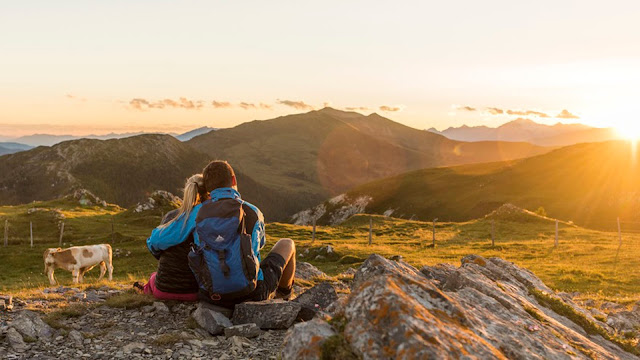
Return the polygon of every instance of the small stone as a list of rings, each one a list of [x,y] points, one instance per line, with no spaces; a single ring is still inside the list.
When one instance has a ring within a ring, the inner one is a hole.
[[[141,309],[143,313],[149,313],[153,312],[156,308],[155,307],[151,305],[146,305],[148,306],[143,306]]]
[[[224,329],[233,325],[229,319],[224,315],[220,313],[204,307],[198,307],[192,315],[194,319],[198,324],[201,327],[206,330],[212,335],[218,335],[223,333]]]
[[[237,325],[229,327],[224,330],[225,337],[229,338],[235,336],[239,336],[247,338],[254,338],[261,335],[262,331],[258,325],[254,323],[250,323],[248,324]]]
[[[166,313],[170,312],[169,307],[168,309],[167,305],[162,302],[155,302],[154,301],[153,306],[157,312],[161,312]]]
[[[79,348],[83,346],[84,338],[82,334],[79,331],[75,330],[71,330],[68,335],[68,337],[70,341],[75,347]]]
[[[4,299],[0,299],[0,310],[5,310],[6,308],[6,304]]]
[[[6,334],[6,339],[12,349],[16,352],[21,353],[27,351],[27,346],[24,341],[23,338],[17,330],[13,328],[9,328]]]
[[[123,347],[123,351],[125,354],[138,353],[142,352],[145,348],[145,344],[138,342],[133,342],[128,344]]]

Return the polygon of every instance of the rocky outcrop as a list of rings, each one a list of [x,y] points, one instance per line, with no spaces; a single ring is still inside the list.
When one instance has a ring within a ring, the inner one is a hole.
[[[281,300],[269,300],[258,302],[247,302],[236,305],[234,311],[232,319],[233,324],[238,325],[252,323],[256,324],[260,329],[287,329],[291,327],[296,319],[301,309],[301,305],[293,302],[289,302]]]
[[[318,312],[324,310],[337,300],[338,298],[335,288],[329,282],[324,282],[317,285],[303,293],[295,299],[293,301],[301,305],[302,308],[298,314],[298,320],[307,321],[315,317]]]
[[[306,280],[312,280],[320,278],[325,278],[328,276],[323,272],[318,269],[318,268],[311,264],[306,262],[298,262],[296,265],[295,278]]]
[[[159,208],[177,208],[181,203],[181,199],[178,197],[167,191],[159,190],[155,190],[151,195],[145,202],[138,203],[135,207],[133,211],[138,213]]]
[[[349,298],[332,305],[334,327],[318,318],[314,319],[314,329],[301,326],[294,327],[287,335],[282,353],[282,359],[307,358],[319,358],[335,344],[341,344],[335,338],[344,338],[343,343],[358,357],[365,359],[437,359],[441,358],[546,359],[596,358],[601,359],[635,359],[633,344],[617,336],[614,329],[592,317],[590,312],[580,307],[570,299],[558,296],[531,272],[499,258],[486,259],[478,256],[465,256],[460,267],[445,265],[424,268],[420,271],[401,261],[392,261],[373,254],[355,274]],[[321,331],[315,328],[327,329],[329,325],[333,331]],[[315,346],[326,341],[330,341],[322,346]]]

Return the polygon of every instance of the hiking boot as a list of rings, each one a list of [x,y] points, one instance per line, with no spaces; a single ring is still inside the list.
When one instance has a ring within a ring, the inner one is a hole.
[[[294,296],[293,287],[293,283],[291,287],[287,289],[278,287],[276,291],[275,298],[276,299],[281,299],[287,301],[291,300]]]
[[[135,282],[133,285],[133,288],[141,291],[144,291],[144,285],[139,282]]]

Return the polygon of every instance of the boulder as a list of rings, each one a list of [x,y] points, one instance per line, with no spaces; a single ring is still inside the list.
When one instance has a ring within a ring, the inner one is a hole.
[[[262,334],[262,331],[258,325],[254,323],[248,323],[250,324],[245,324],[232,326],[224,329],[225,337],[229,338],[234,336],[238,336],[248,338],[254,338]]]
[[[20,353],[27,351],[27,346],[24,341],[22,336],[17,330],[13,328],[9,328],[6,334],[6,339],[8,343],[10,348],[14,351]]]
[[[292,301],[298,303],[303,306],[298,315],[298,320],[305,321],[311,320],[316,315],[318,311],[326,310],[328,306],[338,299],[338,297],[335,289],[329,282],[323,282],[308,290]]]
[[[606,325],[594,319],[591,313],[577,305],[570,296],[559,297],[531,272],[499,258],[485,258],[478,256],[466,256],[459,267],[444,265],[423,268],[420,272],[402,261],[391,261],[377,255],[371,255],[356,272],[349,296],[336,304],[335,318],[340,324],[347,347],[362,359],[469,358],[514,359],[568,359],[572,358],[635,359],[635,355],[624,350],[620,340],[614,339],[613,330]],[[308,330],[301,324],[288,331],[282,358],[304,358],[301,352],[315,347],[315,342],[323,338],[307,334]],[[311,320],[329,331],[331,325],[318,318]],[[310,358],[319,358],[319,353],[311,352]],[[630,315],[620,311],[626,320],[630,320]],[[631,343],[624,347],[631,351]]]
[[[25,310],[18,313],[18,314],[11,324],[11,326],[17,330],[23,336],[27,336],[34,339],[50,340],[53,336],[54,330],[48,325],[35,313],[29,310]]]
[[[333,328],[325,321],[318,319],[314,319],[307,322],[297,324],[287,332],[281,352],[281,356],[282,360],[305,360],[318,359],[322,358],[322,346],[326,340],[333,336],[337,335]]]
[[[268,300],[259,302],[247,302],[236,305],[232,319],[233,324],[240,325],[250,323],[254,323],[262,329],[287,329],[291,327],[301,309],[301,305],[297,303],[280,300]]]
[[[296,262],[295,278],[306,280],[312,280],[318,278],[325,278],[328,276],[323,272],[316,267],[309,263],[305,262]]]
[[[219,312],[210,309],[203,306],[199,306],[193,313],[192,315],[197,324],[208,332],[212,335],[219,335],[223,333],[225,328],[233,326],[230,320],[226,316]]]

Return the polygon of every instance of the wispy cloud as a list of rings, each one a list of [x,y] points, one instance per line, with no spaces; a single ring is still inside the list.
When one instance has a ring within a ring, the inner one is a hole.
[[[460,110],[472,112],[477,110],[476,108],[469,106],[460,106],[455,109]]]
[[[212,100],[212,106],[217,109],[222,108],[230,108],[234,106],[229,102],[219,101],[214,100],[213,102]]]
[[[273,110],[273,105],[260,102],[259,107],[262,109],[269,110]]]
[[[543,118],[547,118],[551,117],[548,114],[536,111],[530,110],[505,110],[508,115],[529,116],[531,115]]]
[[[79,101],[84,102],[88,101],[87,100],[86,98],[81,97],[71,94],[65,94],[65,96],[67,99]]]
[[[302,101],[284,100],[277,99],[277,103],[279,104],[291,107],[300,110],[312,110],[315,108],[314,107]]]
[[[400,106],[391,106],[383,105],[379,107],[380,110],[386,112],[398,112],[402,110],[402,107]]]
[[[170,99],[166,99],[155,101],[150,101],[146,99],[142,98],[135,98],[129,101],[129,106],[134,109],[139,110],[153,109],[176,108],[180,108],[190,110],[199,110],[203,108],[205,104],[205,102],[201,100],[191,100],[185,97],[181,97],[177,100]]]
[[[345,107],[345,110],[350,111],[369,111],[371,110],[367,107]]]
[[[495,115],[499,115],[504,114],[504,110],[499,108],[493,107],[487,107],[486,109],[490,114]]]
[[[258,107],[253,103],[242,102],[237,105],[244,110],[255,109]]]
[[[569,112],[568,110],[564,109],[556,116],[556,118],[567,119],[579,119],[580,117],[576,115]]]

